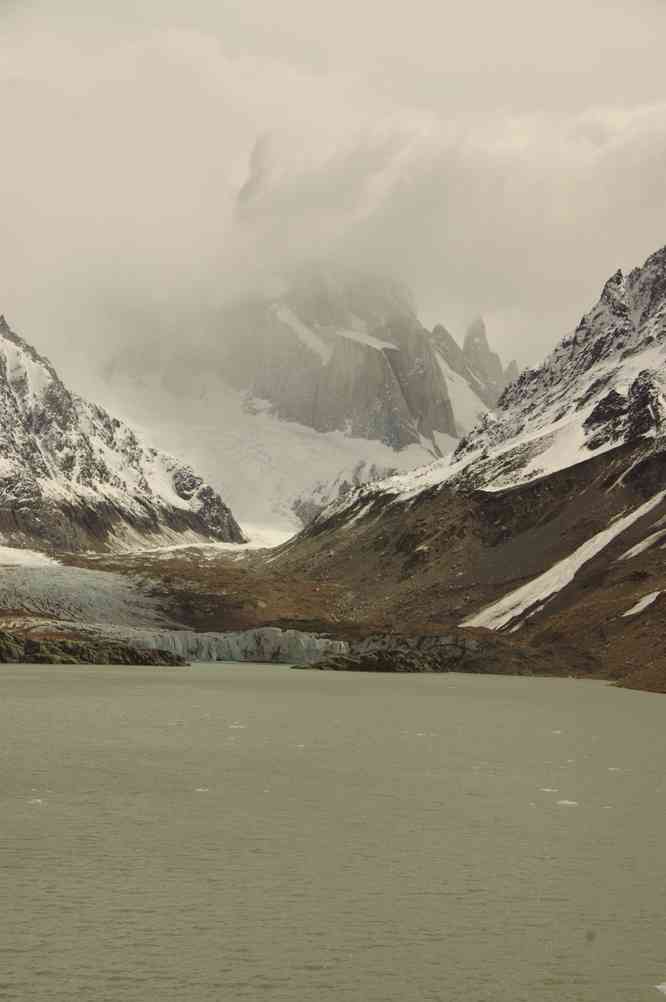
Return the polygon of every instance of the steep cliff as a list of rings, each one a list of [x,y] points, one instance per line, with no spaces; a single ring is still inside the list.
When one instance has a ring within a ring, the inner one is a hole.
[[[341,431],[351,436],[379,441],[395,449],[422,443],[435,455],[439,455],[438,434],[456,437],[458,432],[444,374],[438,363],[431,338],[418,322],[407,294],[399,286],[373,277],[344,276],[333,281],[328,274],[309,273],[277,299],[243,304],[227,312],[222,319],[222,368],[226,379],[239,389],[249,390],[254,398],[268,400],[274,414],[284,420],[295,421],[322,432]]]

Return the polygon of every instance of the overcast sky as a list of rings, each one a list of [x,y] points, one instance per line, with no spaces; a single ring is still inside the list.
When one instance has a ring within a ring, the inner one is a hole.
[[[370,269],[391,272],[411,285],[425,323],[441,320],[457,334],[476,311],[486,314],[491,336],[505,358],[534,363],[592,306],[606,277],[618,267],[630,268],[666,242],[666,2],[662,0],[503,0],[417,0],[397,5],[381,0],[208,0],[0,2],[0,311],[71,378],[77,376],[75,350],[85,345],[87,359],[108,353],[114,338],[141,337],[142,327],[172,331],[163,317],[185,315],[193,303],[208,311],[239,290],[269,281],[282,267],[325,253]]]

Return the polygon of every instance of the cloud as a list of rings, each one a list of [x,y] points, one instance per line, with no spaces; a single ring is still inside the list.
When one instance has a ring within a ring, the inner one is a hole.
[[[0,309],[74,379],[125,339],[190,336],[193,319],[210,318],[224,301],[314,257],[327,256],[402,278],[412,287],[425,320],[460,328],[470,314],[483,310],[502,353],[533,362],[592,304],[604,279],[619,265],[630,268],[666,241],[666,102],[658,29],[666,26],[663,4],[606,2],[586,8],[567,0],[552,8],[516,0],[502,5],[417,1],[407,6],[366,3],[217,3],[118,3],[109,14],[72,1],[53,8],[38,2],[0,8],[0,120],[3,126],[0,177]],[[85,364],[71,350],[86,345]]]

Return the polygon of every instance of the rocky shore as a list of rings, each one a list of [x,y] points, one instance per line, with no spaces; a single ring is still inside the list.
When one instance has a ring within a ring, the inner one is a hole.
[[[182,666],[188,663],[184,658],[172,652],[138,647],[128,644],[100,639],[37,639],[22,637],[12,633],[0,632],[0,663],[43,664],[80,664],[154,666]]]
[[[570,660],[561,652],[543,647],[536,648],[527,643],[485,631],[453,630],[444,635],[399,636],[388,634],[378,634],[350,643],[348,652],[329,655],[311,664],[298,666],[320,670],[407,673],[434,673],[457,672],[522,675],[553,675],[594,674],[594,662],[573,667]]]

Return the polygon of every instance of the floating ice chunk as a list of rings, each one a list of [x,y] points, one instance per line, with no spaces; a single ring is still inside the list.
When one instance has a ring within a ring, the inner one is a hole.
[[[40,798],[33,798],[29,800],[28,799],[28,804],[33,805],[42,805],[44,804],[44,800]]]
[[[655,986],[656,990],[665,995],[666,995],[666,982],[660,984]]]
[[[565,799],[557,801],[557,805],[562,806],[579,806],[578,802]]]
[[[560,791],[556,788],[549,788],[545,787],[547,788],[540,788],[540,792],[552,793],[556,793]]]
[[[210,788],[206,787],[199,787],[197,788],[196,788],[195,792],[199,793],[208,792]]]

